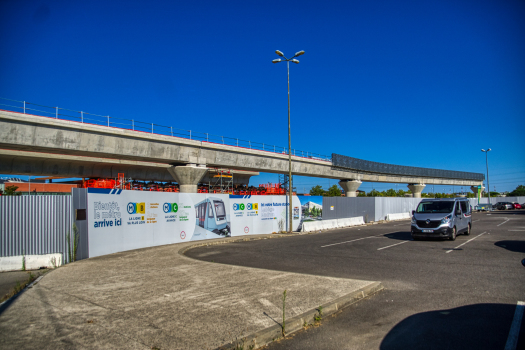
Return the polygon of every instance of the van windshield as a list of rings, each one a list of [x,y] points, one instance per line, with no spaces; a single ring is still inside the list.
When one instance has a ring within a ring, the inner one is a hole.
[[[418,213],[448,213],[452,212],[454,206],[454,202],[452,201],[438,201],[434,202],[421,202],[418,207],[416,211]]]

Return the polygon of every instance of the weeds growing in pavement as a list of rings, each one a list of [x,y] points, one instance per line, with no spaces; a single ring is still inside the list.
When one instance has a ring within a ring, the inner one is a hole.
[[[26,262],[25,251],[23,252],[22,263],[22,271],[26,271]]]
[[[21,283],[18,281],[11,291],[0,298],[0,302],[2,302],[8,299],[17,294],[21,291],[29,284],[35,280],[36,276],[31,273],[29,273],[28,279],[25,281]]]
[[[314,321],[317,323],[321,321],[322,320],[323,308],[322,306],[319,306],[318,311],[318,315],[314,316]]]
[[[287,291],[288,290],[284,290],[282,298],[283,304],[282,308],[283,312],[282,319],[282,332],[283,338],[285,335],[285,307]]]
[[[76,223],[73,223],[73,241],[71,244],[71,231],[69,231],[66,235],[66,240],[68,256],[68,261],[69,263],[73,262],[77,260],[77,253],[79,241],[79,231],[77,226]]]
[[[50,257],[50,263],[53,269],[56,269],[57,268],[56,257],[52,257],[51,259]]]
[[[284,219],[281,218],[278,222],[279,233],[283,233],[285,229],[285,223]]]

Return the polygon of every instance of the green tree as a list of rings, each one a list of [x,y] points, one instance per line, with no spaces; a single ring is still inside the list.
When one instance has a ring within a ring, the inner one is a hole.
[[[524,185],[520,185],[516,187],[516,189],[509,193],[508,196],[525,196],[525,187]]]
[[[396,197],[396,191],[394,189],[390,189],[385,192],[385,196],[390,197]]]
[[[405,194],[408,193],[407,191],[400,189],[396,192],[396,196],[399,197],[405,197]]]
[[[3,194],[3,195],[10,196],[10,195],[13,196],[21,195],[23,193],[19,192],[16,192],[16,190],[20,187],[13,185],[9,186],[6,186],[4,191]]]
[[[310,191],[310,195],[313,196],[323,196],[325,192],[322,188],[322,186],[321,185],[317,185],[313,187],[312,187]]]
[[[490,192],[490,196],[491,198],[500,196],[500,193],[493,191],[494,192]],[[485,192],[483,196],[484,197],[488,197],[488,194]]]
[[[368,195],[366,196],[371,197],[382,197],[382,196],[381,192],[378,191],[374,189],[366,194]]]
[[[338,186],[334,184],[329,189],[327,193],[327,196],[333,197],[335,196],[340,197],[342,192],[341,191]]]
[[[357,198],[358,197],[366,197],[366,193],[364,192],[358,192]]]

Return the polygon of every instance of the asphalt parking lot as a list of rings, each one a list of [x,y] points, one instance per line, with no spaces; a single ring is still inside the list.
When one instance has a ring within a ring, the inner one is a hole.
[[[324,319],[320,327],[312,327],[287,339],[268,345],[268,349],[502,349],[512,344],[517,349],[525,348],[525,330],[515,318],[518,303],[525,301],[525,267],[520,263],[525,256],[525,209],[487,213],[474,213],[471,236],[459,235],[455,241],[428,240],[416,241],[411,239],[409,221],[342,229],[286,239],[243,242],[192,249],[185,254],[196,259],[220,263],[324,276],[381,281],[385,287],[384,291],[349,307],[337,316]]]

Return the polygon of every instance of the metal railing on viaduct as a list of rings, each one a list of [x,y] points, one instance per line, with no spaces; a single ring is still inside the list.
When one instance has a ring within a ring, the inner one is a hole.
[[[8,99],[0,97],[0,109],[8,108],[12,111],[29,115],[70,121],[90,125],[97,125],[107,127],[168,136],[215,144],[231,146],[280,154],[288,154],[288,148],[253,141],[188,130],[139,121],[132,119],[126,119],[100,115],[57,107],[51,107],[27,102]],[[424,178],[465,180],[480,183],[485,179],[484,174],[476,173],[425,168],[395,165],[363,160],[333,153],[331,156],[322,155],[314,152],[292,149],[292,156],[321,161],[324,165],[329,167],[336,172],[351,172],[361,174],[372,175],[372,177],[363,177],[363,181],[371,181],[382,182],[381,179],[371,179],[375,175],[398,176],[406,178],[417,178],[419,182]],[[332,177],[339,177],[334,173]],[[314,172],[311,176],[316,176]]]
[[[130,130],[154,134],[177,137],[206,142],[220,144],[283,154],[288,154],[288,148],[264,143],[191,130],[183,129],[130,119],[118,118],[58,107],[53,107],[22,101],[8,99],[0,97],[0,109],[7,109],[16,112],[64,120]],[[319,160],[331,161],[330,156],[318,154],[314,152],[292,149],[292,156],[311,158]]]

